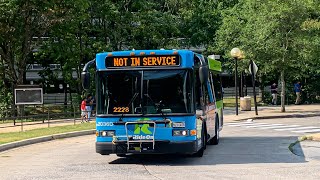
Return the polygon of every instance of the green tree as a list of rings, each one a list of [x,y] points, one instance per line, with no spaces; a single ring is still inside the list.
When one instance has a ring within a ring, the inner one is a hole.
[[[26,72],[28,60],[33,51],[40,48],[46,38],[44,37],[53,37],[48,33],[55,27],[59,27],[59,25],[72,21],[75,16],[70,16],[76,11],[72,11],[76,3],[83,4],[84,0],[71,1],[65,0],[51,0],[47,1],[33,0],[2,0],[0,7],[0,54],[2,59],[7,67],[5,73],[6,74],[5,79],[9,80],[10,84],[19,85],[24,83],[25,72]]]
[[[53,73],[52,69],[50,69],[50,64],[59,64],[60,66],[59,72],[63,72],[59,75],[62,77],[63,83],[62,83],[65,95],[65,104],[67,104],[67,85],[69,85],[69,89],[76,89],[77,93],[80,94],[82,89],[81,86],[80,76],[82,69],[82,64],[85,63],[85,59],[87,52],[86,46],[88,39],[83,23],[87,21],[88,17],[87,12],[89,5],[87,1],[81,0],[71,1],[73,2],[66,1],[58,5],[60,9],[66,8],[68,13],[64,14],[64,19],[60,24],[53,25],[47,33],[49,37],[45,42],[43,42],[38,52],[34,53],[35,54],[37,63],[41,64],[45,69],[39,74],[44,78],[42,79],[51,83],[58,80],[58,74]],[[74,71],[76,74],[76,80],[74,77]]]
[[[251,59],[256,61],[259,67],[260,75],[276,74],[280,71],[281,89],[281,111],[285,112],[285,83],[287,79],[296,75],[303,69],[305,68],[301,60],[300,51],[304,48],[300,40],[309,35],[302,30],[302,25],[308,18],[310,14],[308,7],[305,2],[294,0],[254,1],[256,0],[240,0],[238,4],[231,8],[226,10],[223,14],[223,23],[220,29],[217,33],[217,39],[216,48],[228,55],[231,48],[237,46],[245,51],[247,59]]]

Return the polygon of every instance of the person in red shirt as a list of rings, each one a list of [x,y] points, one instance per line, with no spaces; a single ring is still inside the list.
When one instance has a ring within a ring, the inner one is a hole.
[[[86,103],[86,98],[84,98],[81,103],[81,123],[85,122],[83,121],[87,122],[87,118]]]

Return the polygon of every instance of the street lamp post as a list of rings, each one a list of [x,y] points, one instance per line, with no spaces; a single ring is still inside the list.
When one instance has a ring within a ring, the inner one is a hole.
[[[238,79],[237,73],[238,75],[238,62],[237,64],[238,58],[239,60],[242,56],[241,51],[239,48],[233,48],[230,53],[232,54],[230,55],[234,58],[235,62],[235,92],[236,104],[235,102],[236,108],[236,115],[238,115],[238,87],[237,83]]]

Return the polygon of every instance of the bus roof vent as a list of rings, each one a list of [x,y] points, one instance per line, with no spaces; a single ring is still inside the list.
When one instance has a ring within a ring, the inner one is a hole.
[[[164,48],[160,48],[160,50],[166,50]]]

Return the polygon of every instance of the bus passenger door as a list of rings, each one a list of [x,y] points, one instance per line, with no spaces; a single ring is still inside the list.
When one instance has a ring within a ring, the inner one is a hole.
[[[219,127],[220,129],[223,125],[223,92],[221,83],[221,79],[219,75],[217,74],[212,74],[214,73],[210,74],[210,80],[212,83],[213,93],[215,100],[216,110],[215,110],[218,115],[219,121]]]
[[[208,80],[206,86],[205,85],[206,93],[206,107],[207,125],[207,131],[211,138],[212,137],[215,135],[215,114],[216,116],[215,110],[216,108],[215,99],[211,83],[210,84],[210,80]]]

